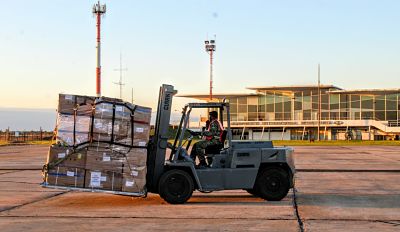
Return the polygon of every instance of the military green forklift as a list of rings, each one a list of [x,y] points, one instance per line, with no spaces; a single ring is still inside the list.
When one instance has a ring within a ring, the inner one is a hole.
[[[230,125],[230,118],[229,103],[225,102],[195,103],[189,103],[183,107],[181,120],[173,143],[168,143],[168,130],[171,113],[172,99],[177,92],[172,85],[162,85],[160,89],[154,135],[150,140],[148,147],[147,176],[147,192],[157,193],[167,202],[173,204],[182,204],[189,200],[194,190],[206,193],[214,191],[241,189],[245,190],[251,194],[269,201],[278,201],[284,198],[293,186],[295,169],[292,155],[293,149],[286,147],[273,147],[272,141],[255,141],[233,140]],[[208,163],[208,167],[199,169],[189,156],[188,151],[194,138],[199,136],[199,132],[188,129],[190,116],[193,109],[200,109],[219,110],[219,121],[226,124],[221,138],[223,145],[217,145],[206,149],[206,156]],[[169,158],[165,156],[170,149]],[[189,132],[190,136],[186,136]]]

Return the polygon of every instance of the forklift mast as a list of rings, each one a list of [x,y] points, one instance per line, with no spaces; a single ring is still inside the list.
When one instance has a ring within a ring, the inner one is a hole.
[[[172,85],[163,84],[160,88],[159,92],[159,96],[157,110],[154,135],[150,140],[148,148],[147,167],[147,181],[146,185],[149,192],[157,193],[158,189],[157,190],[158,181],[164,170],[165,159],[168,142],[168,130],[170,121],[172,102],[172,98],[177,92]]]

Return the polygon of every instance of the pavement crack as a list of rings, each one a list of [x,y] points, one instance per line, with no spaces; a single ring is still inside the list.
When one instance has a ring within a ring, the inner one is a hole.
[[[21,181],[12,181],[4,180],[0,180],[0,183],[10,183],[25,184],[29,184],[40,185],[40,183],[25,182]]]
[[[395,226],[400,226],[400,223],[398,223],[391,221],[379,221],[381,220],[377,221],[378,222],[388,224]]]
[[[61,192],[50,196],[42,198],[29,202],[28,202],[18,205],[7,208],[3,210],[0,210],[0,213],[4,213],[4,212],[13,210],[21,207],[35,203],[42,201],[47,200],[60,195],[67,193],[68,192]]]
[[[302,220],[300,215],[299,213],[297,201],[297,197],[296,194],[297,190],[294,185],[294,187],[292,188],[293,192],[293,195],[292,193],[293,199],[293,205],[295,212],[295,213],[299,227],[299,231],[301,232],[305,232],[304,226],[304,222],[303,221],[305,220]]]
[[[12,173],[19,172],[19,170],[11,170],[9,171],[8,171],[4,173],[0,173],[0,175],[2,175]]]

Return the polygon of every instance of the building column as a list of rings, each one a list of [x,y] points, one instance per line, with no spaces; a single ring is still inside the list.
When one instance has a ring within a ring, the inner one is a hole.
[[[269,135],[268,136],[268,140],[271,140],[271,128],[269,127],[268,131]]]
[[[244,136],[245,130],[246,127],[243,127],[242,135],[241,136],[240,140],[243,140]]]
[[[306,128],[305,126],[304,126],[302,134],[302,140],[304,140],[304,136]]]
[[[262,131],[260,140],[263,140],[264,133],[265,127],[262,127]]]
[[[369,136],[369,140],[371,140],[371,125],[369,125],[368,130]]]

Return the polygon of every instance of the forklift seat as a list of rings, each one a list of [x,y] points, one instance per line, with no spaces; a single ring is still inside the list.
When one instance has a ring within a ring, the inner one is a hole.
[[[224,146],[224,143],[226,139],[227,134],[227,130],[223,130],[220,140],[222,142],[219,144],[217,144],[209,146],[205,149],[205,152],[206,156],[215,154],[219,154],[221,150]]]

